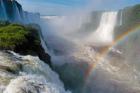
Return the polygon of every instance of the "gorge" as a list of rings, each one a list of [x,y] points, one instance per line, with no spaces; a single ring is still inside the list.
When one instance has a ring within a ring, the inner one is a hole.
[[[72,93],[140,93],[139,86],[139,76],[138,72],[139,60],[139,52],[135,52],[139,50],[139,22],[140,24],[139,17],[139,10],[140,6],[136,5],[122,9],[118,11],[95,11],[89,14],[64,16],[48,16],[50,17],[44,16],[42,17],[44,22],[45,26],[42,26],[43,30],[42,31],[44,39],[47,43],[47,46],[50,52],[51,58],[52,58],[52,62],[55,68],[55,71],[59,73],[61,79],[64,83],[66,88],[72,90]]]
[[[17,47],[13,49],[9,48],[2,48],[0,52],[0,93],[140,93],[140,83],[139,62],[140,54],[138,50],[140,50],[140,36],[139,38],[140,30],[140,11],[140,5],[131,6],[117,11],[94,11],[89,13],[66,16],[42,16],[37,13],[30,13],[23,10],[21,5],[17,1],[13,0],[0,0],[0,18],[2,26],[0,26],[0,34],[1,34],[6,31],[1,30],[10,26],[14,27],[17,26],[18,30],[14,29],[14,33],[20,32],[19,27],[21,27],[27,31],[31,32],[30,34],[27,39],[27,42],[23,42],[22,44],[15,44]],[[0,46],[2,42],[2,36],[0,36]],[[13,37],[11,41],[14,41]],[[7,31],[12,31],[11,29]]]

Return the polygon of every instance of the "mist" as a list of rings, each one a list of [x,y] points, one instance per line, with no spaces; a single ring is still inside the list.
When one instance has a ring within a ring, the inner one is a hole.
[[[43,16],[41,17],[42,21],[41,24],[43,40],[44,40],[48,49],[49,53],[51,56],[51,60],[55,69],[59,74],[65,85],[66,89],[72,89],[72,93],[130,93],[127,91],[138,91],[132,88],[137,87],[137,83],[130,83],[134,81],[134,78],[135,74],[132,69],[129,69],[130,64],[129,66],[126,61],[122,51],[121,51],[117,48],[112,48],[107,50],[108,54],[104,57],[102,54],[102,50],[103,50],[107,47],[114,42],[114,34],[115,36],[114,30],[117,25],[122,25],[121,20],[122,22],[122,18],[118,19],[118,11],[101,11],[87,12],[83,12],[79,11],[79,14],[75,13],[71,15],[59,16]],[[130,82],[121,82],[126,80]],[[131,75],[131,78],[127,76]],[[113,87],[112,84],[116,84]],[[125,47],[124,50],[126,50]]]

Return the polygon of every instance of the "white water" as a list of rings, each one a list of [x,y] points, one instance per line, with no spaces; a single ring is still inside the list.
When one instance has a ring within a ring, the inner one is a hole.
[[[0,65],[1,67],[4,66],[14,71],[16,71],[16,73],[13,73],[9,71],[5,71],[7,70],[3,68],[0,69],[0,93],[71,93],[68,90],[67,92],[64,90],[64,86],[63,84],[60,80],[58,75],[49,68],[49,66],[40,60],[39,59],[38,57],[34,57],[29,55],[27,56],[22,56],[17,54],[13,52],[10,53],[12,54],[8,54],[0,51]]]
[[[98,46],[103,45],[108,45],[112,43],[114,39],[114,28],[116,24],[117,18],[117,12],[108,12],[110,13],[106,12],[104,14],[103,12],[101,19],[100,24],[96,31],[92,31],[94,32],[92,33],[91,34],[88,38],[89,39],[87,39],[90,44],[94,44],[94,46],[96,46],[100,45]]]
[[[71,93],[69,92],[64,92],[66,91],[62,88],[64,87],[61,87],[58,85],[51,83],[47,82],[49,83],[47,83],[45,78],[40,76],[30,75],[26,75],[28,76],[23,76],[19,77],[14,80],[12,80],[10,84],[9,84],[4,92],[5,93]]]

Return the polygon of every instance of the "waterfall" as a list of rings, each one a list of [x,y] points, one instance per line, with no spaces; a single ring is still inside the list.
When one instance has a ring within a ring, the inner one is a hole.
[[[0,16],[3,16],[1,17],[0,17],[2,21],[3,20],[7,20],[7,14],[5,6],[3,0],[0,0],[0,12],[1,10]]]
[[[93,32],[89,37],[87,40],[89,40],[87,41],[95,45],[96,46],[106,44],[104,45],[109,44],[111,44],[113,42],[114,36],[114,31],[113,33],[114,29],[115,25],[116,25],[117,17],[117,12],[104,12],[102,15],[100,22],[100,24],[95,32],[94,30]]]
[[[22,17],[21,17],[19,8],[17,6],[16,2],[13,2],[13,6],[14,16],[14,21],[17,22],[22,22]]]
[[[0,19],[4,21],[6,21],[4,20],[9,21],[14,23],[18,23],[25,24],[34,23],[38,24],[40,19],[40,17],[39,13],[32,13],[24,11],[23,11],[22,7],[17,1],[13,0],[0,0]]]

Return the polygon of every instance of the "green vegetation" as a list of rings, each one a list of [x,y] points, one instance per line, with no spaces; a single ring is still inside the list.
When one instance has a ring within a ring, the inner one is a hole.
[[[123,10],[123,20],[125,25],[129,27],[130,26],[134,26],[132,25],[139,24],[140,22],[140,4],[136,5],[132,7],[128,7]]]
[[[27,27],[17,24],[9,24],[6,22],[7,23],[1,22],[0,27],[0,49],[6,49],[15,50],[16,47],[24,44],[27,42],[28,42],[30,36],[30,38],[33,38],[33,41],[31,41],[37,43],[35,44],[40,44],[40,42],[38,32],[37,30],[31,27]]]
[[[25,25],[13,24],[8,22],[0,21],[0,50],[11,50],[17,53],[24,55],[30,55],[37,56],[42,60],[48,64],[52,67],[51,65],[50,56],[46,53],[45,52],[42,46],[41,47],[40,33],[39,35],[40,31],[40,26],[36,24],[31,24]],[[2,67],[6,69],[6,70],[13,71],[15,70],[13,69],[9,69],[6,67]]]
[[[6,49],[13,49],[17,46],[15,45],[19,45],[23,43],[24,42],[26,42],[26,37],[24,37],[28,34],[28,30],[27,32],[26,29],[23,27],[18,25],[12,24],[9,25],[4,27],[1,27],[0,30],[0,47]]]
[[[115,38],[116,38],[124,33],[130,29],[136,27],[134,26],[140,25],[140,4],[139,4],[137,5],[136,5],[128,7],[125,8],[120,11],[119,14],[119,16],[121,12],[123,12],[122,15],[123,19],[122,17],[122,22],[123,22],[121,26],[118,26],[114,29],[116,30],[115,33]]]

